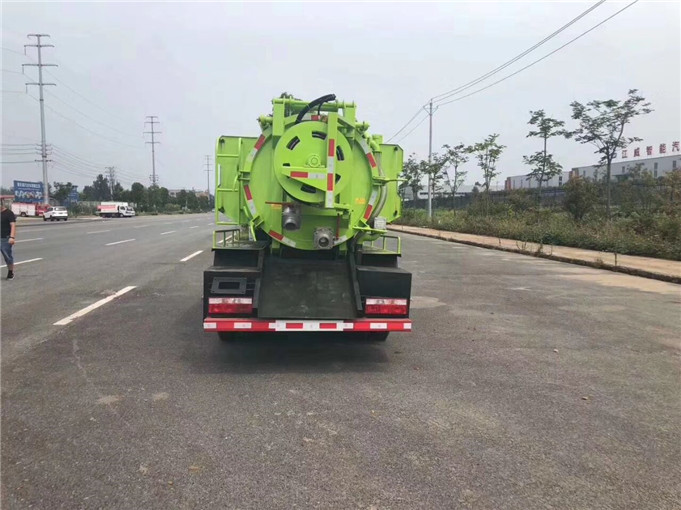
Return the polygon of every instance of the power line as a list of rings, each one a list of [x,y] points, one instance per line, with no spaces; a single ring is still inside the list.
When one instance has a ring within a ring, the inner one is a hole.
[[[439,102],[461,91],[471,87],[502,70],[528,54],[568,28],[575,23],[605,2],[605,0],[601,0],[595,4],[542,40],[510,60],[483,75],[456,88],[441,94],[431,97],[435,102]],[[416,112],[400,129],[387,140],[388,142],[394,138],[414,121],[426,105],[422,105]],[[400,138],[401,141],[407,136]]]
[[[440,102],[440,107],[466,98],[483,91],[514,76],[540,62],[564,48],[599,27],[625,10],[629,8],[640,0],[635,0],[610,16],[561,46],[557,48],[549,53],[501,79],[494,82],[486,86],[463,96],[441,103]]]
[[[61,99],[57,96],[51,93],[50,96],[78,113],[94,122],[110,129],[125,136],[132,138],[137,138],[129,133],[127,133],[122,131],[116,128],[98,120],[84,113],[67,102]]]
[[[404,135],[398,140],[393,143],[397,144],[399,143],[406,138],[418,128],[418,127],[430,116],[426,115],[408,132]]]
[[[433,97],[434,102],[440,102],[447,98],[471,87],[506,68],[541,46],[571,26],[585,16],[603,4],[606,0],[601,0],[593,5],[549,35],[534,45],[492,70],[469,82],[451,90]]]
[[[388,142],[394,138],[408,126],[422,111],[422,107],[419,107],[419,108],[411,119],[404,125],[385,142]]]
[[[25,160],[27,161],[4,161],[0,162],[0,164],[19,164],[34,163],[38,161],[34,160],[30,160],[32,161]]]

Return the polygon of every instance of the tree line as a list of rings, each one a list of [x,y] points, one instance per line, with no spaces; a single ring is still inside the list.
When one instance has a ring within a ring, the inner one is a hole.
[[[172,212],[181,210],[196,211],[207,211],[211,209],[212,203],[208,196],[202,195],[198,196],[194,190],[181,190],[175,196],[171,196],[167,188],[160,186],[152,186],[146,187],[138,182],[134,182],[128,190],[116,181],[112,182],[102,174],[99,174],[90,185],[85,186],[79,194],[79,201],[121,201],[135,204],[138,211],[143,212]],[[68,202],[68,198],[75,186],[70,182],[54,182],[50,186],[50,196],[62,204]]]
[[[566,130],[564,121],[548,116],[544,110],[531,111],[528,123],[531,127],[526,137],[537,139],[538,143],[537,151],[523,157],[524,164],[528,166],[527,180],[534,179],[538,184],[538,199],[541,206],[541,190],[543,185],[562,172],[563,168],[549,151],[549,141],[556,137],[572,139],[580,143],[592,145],[599,158],[597,165],[604,167],[606,171],[603,179],[606,215],[611,216],[611,168],[617,152],[642,138],[624,136],[625,127],[637,116],[652,112],[649,102],[634,89],[630,89],[625,100],[593,100],[584,104],[574,100],[571,104],[572,118],[578,124],[574,130]],[[446,181],[450,189],[452,201],[469,172],[461,167],[473,157],[482,173],[482,182],[475,182],[475,187],[482,191],[488,202],[491,182],[499,175],[497,163],[506,146],[500,144],[498,140],[500,135],[495,133],[476,143],[469,145],[461,143],[452,146],[444,145],[441,153],[434,153],[429,161],[419,160],[412,154],[403,166],[401,189],[409,188],[415,198],[424,187],[423,181],[429,179],[432,194]]]

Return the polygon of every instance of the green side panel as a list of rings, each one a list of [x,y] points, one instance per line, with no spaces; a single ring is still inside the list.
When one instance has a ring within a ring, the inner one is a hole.
[[[252,150],[256,137],[243,137],[223,136],[218,139],[216,147],[215,170],[216,181],[215,185],[216,193],[216,220],[218,224],[244,224],[248,222],[246,214],[242,211],[241,190],[241,184],[239,180],[239,171],[243,168],[246,155]]]
[[[387,195],[385,204],[381,212],[381,216],[385,217],[388,223],[393,221],[401,216],[402,204],[399,194],[398,177],[402,173],[404,156],[402,148],[397,145],[382,144],[380,157],[382,165],[386,178],[390,180],[387,184]]]

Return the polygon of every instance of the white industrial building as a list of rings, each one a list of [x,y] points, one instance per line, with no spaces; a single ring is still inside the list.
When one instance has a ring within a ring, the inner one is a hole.
[[[624,176],[639,166],[642,171],[647,171],[655,178],[662,177],[671,172],[681,168],[681,153],[663,156],[614,161],[611,166],[611,178],[615,180]],[[588,166],[574,167],[568,172],[564,172],[543,183],[541,187],[561,187],[571,178],[577,176],[594,180],[602,179],[606,172],[606,166],[590,165]],[[526,189],[533,189],[538,187],[537,179],[529,178],[526,174],[506,177],[505,190]]]
[[[611,164],[611,177],[613,180],[626,175],[632,170],[640,166],[641,170],[649,172],[655,178],[662,177],[676,169],[681,169],[681,153],[671,154],[673,155],[615,161]],[[588,166],[575,167],[570,170],[570,177],[579,177],[597,180],[604,177],[607,170],[605,166],[592,165]]]
[[[537,179],[523,175],[506,177],[504,190],[527,189],[534,189],[538,188],[539,183]],[[553,187],[560,187],[565,183],[566,183],[570,176],[570,172],[561,172],[561,173],[542,183],[542,188]]]

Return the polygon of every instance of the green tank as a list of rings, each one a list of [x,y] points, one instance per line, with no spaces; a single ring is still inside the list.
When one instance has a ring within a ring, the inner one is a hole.
[[[401,245],[399,237],[387,233],[386,225],[400,216],[401,203],[398,193],[398,177],[402,170],[403,152],[398,145],[383,144],[380,136],[368,134],[368,124],[356,121],[356,104],[336,101],[335,96],[328,95],[309,102],[282,98],[272,100],[272,114],[259,117],[260,136],[220,136],[216,149],[216,221],[220,227],[213,235],[214,263],[203,273],[203,329],[228,340],[238,333],[264,333],[293,331],[354,333],[383,341],[391,331],[411,331],[409,312],[411,274],[398,267]]]
[[[248,227],[252,239],[268,236],[276,243],[302,250],[324,250],[341,247],[351,241],[360,242],[375,239],[385,232],[386,225],[400,216],[401,206],[397,181],[402,170],[403,152],[399,146],[382,143],[382,136],[368,134],[368,124],[356,120],[356,104],[335,101],[335,96],[328,95],[311,102],[288,99],[274,99],[272,114],[258,118],[261,134],[256,137],[223,136],[218,139],[216,150],[216,208],[218,224]]]

